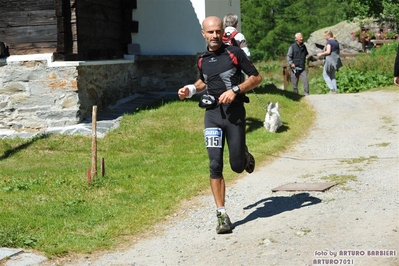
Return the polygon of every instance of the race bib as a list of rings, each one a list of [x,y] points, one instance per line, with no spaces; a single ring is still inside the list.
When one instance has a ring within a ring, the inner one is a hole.
[[[205,128],[204,131],[205,143],[207,148],[222,148],[222,139],[223,131],[219,128]]]

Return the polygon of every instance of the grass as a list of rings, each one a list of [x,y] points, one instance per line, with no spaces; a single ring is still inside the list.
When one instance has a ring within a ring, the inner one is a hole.
[[[367,164],[368,164],[378,159],[378,157],[376,156],[371,156],[367,158],[365,157],[361,157],[349,159],[341,160],[339,161],[341,162],[349,164],[357,164],[365,162]]]
[[[177,210],[181,202],[203,192],[209,192],[208,161],[202,135],[204,111],[197,107],[197,99],[167,102],[123,117],[120,127],[98,140],[98,158],[105,158],[105,176],[96,178],[91,183],[87,183],[87,169],[91,167],[91,138],[83,136],[50,135],[29,139],[0,139],[0,246],[9,247],[30,248],[43,252],[50,257],[67,255],[69,253],[88,253],[112,248],[126,240],[130,236],[151,230],[152,226]],[[259,165],[268,160],[273,160],[277,154],[287,148],[307,132],[302,129],[309,126],[314,118],[313,112],[299,96],[286,91],[282,91],[271,85],[264,84],[248,95],[252,103],[246,105],[248,122],[247,133],[247,143]],[[281,113],[284,124],[279,133],[275,134],[266,131],[263,127],[265,112],[262,102],[267,103],[268,101],[279,102],[281,107]],[[225,178],[229,182],[241,177],[229,169],[226,155],[225,168]]]
[[[368,145],[370,146],[385,147],[389,146],[391,144],[388,142],[383,142],[381,143],[376,144],[372,145]]]
[[[124,116],[119,127],[98,141],[98,158],[105,158],[105,176],[96,178],[91,183],[87,183],[87,169],[91,167],[91,138],[83,136],[51,135],[28,139],[0,139],[0,247],[30,248],[43,252],[49,257],[62,256],[72,253],[86,253],[113,248],[135,235],[152,230],[152,226],[177,210],[182,201],[204,192],[209,193],[208,160],[203,141],[203,111],[197,107],[198,97],[189,100],[165,102]],[[281,62],[264,62],[257,65],[264,78],[264,83],[252,93],[248,94],[252,103],[246,105],[247,113],[247,145],[257,160],[258,166],[274,159],[277,155],[305,136],[314,119],[314,112],[299,95],[277,89],[281,84]],[[279,101],[283,125],[277,134],[267,132],[263,127],[265,104]],[[226,156],[224,177],[229,183],[242,176],[231,171]],[[326,177],[338,182],[353,180],[352,176],[346,176],[342,178]],[[309,69],[309,80],[315,75],[321,75],[320,69]],[[317,93],[319,89],[311,87],[311,93]],[[397,90],[393,85],[389,90]]]
[[[342,187],[343,190],[348,190],[350,189],[344,186],[349,182],[355,182],[358,180],[356,175],[340,175],[332,174],[328,176],[324,176],[319,179],[324,180],[331,182],[335,182]]]

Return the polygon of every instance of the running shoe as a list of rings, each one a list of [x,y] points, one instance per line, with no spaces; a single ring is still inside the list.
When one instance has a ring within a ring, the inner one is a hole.
[[[245,169],[248,173],[252,173],[254,171],[255,167],[255,160],[253,156],[249,152],[247,148],[246,149],[245,153],[246,157],[246,165]]]
[[[221,234],[229,232],[231,232],[233,228],[233,226],[231,222],[227,213],[223,212],[224,213],[217,211],[217,214],[218,224],[216,228],[216,230],[217,234]]]

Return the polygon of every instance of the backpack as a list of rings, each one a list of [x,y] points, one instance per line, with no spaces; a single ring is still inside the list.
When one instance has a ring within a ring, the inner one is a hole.
[[[225,32],[222,38],[222,40],[225,44],[230,45],[236,46],[239,47],[239,45],[237,41],[236,42],[235,37],[239,32],[236,30],[232,31],[234,32],[228,33]]]

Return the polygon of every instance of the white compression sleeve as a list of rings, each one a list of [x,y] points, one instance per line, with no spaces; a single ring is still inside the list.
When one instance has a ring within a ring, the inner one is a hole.
[[[189,96],[186,98],[191,98],[195,93],[196,95],[196,88],[193,84],[190,84],[185,86],[186,87],[188,87],[189,91]]]

